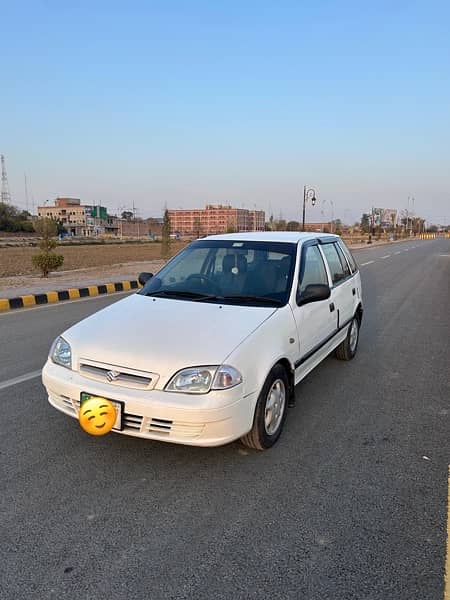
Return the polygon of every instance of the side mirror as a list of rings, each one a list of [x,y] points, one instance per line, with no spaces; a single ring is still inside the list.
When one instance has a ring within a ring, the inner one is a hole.
[[[142,272],[141,274],[140,272],[138,279],[139,283],[143,286],[147,283],[147,281],[153,277],[153,274],[148,272]]]
[[[320,301],[328,299],[331,295],[331,291],[328,285],[324,284],[308,284],[302,294],[297,296],[297,304],[300,306],[308,303]]]

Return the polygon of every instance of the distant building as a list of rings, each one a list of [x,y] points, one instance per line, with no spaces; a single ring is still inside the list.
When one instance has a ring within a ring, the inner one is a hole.
[[[77,236],[95,236],[104,234],[111,235],[117,235],[118,231],[118,218],[108,215],[106,207],[100,206],[82,205],[80,199],[67,197],[57,197],[54,202],[54,206],[46,205],[42,206],[38,206],[38,216],[52,219],[61,222],[64,228],[70,235]]]
[[[305,223],[305,231],[310,232],[331,232],[331,228],[332,228],[331,224],[328,220],[328,222],[315,222]],[[301,223],[300,226],[301,228]]]
[[[163,220],[162,218],[149,218],[144,220],[140,219],[118,219],[118,235],[121,237],[144,238],[148,238],[148,237],[156,239],[161,237]]]
[[[264,211],[253,210],[234,208],[229,205],[207,205],[204,209],[186,209],[169,210],[171,234],[178,234],[184,236],[200,237],[205,235],[218,234],[229,232],[264,231],[265,227],[265,215]]]

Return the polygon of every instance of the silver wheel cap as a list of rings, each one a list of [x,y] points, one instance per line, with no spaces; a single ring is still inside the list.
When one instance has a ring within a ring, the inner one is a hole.
[[[264,418],[265,420],[265,430],[268,435],[273,435],[278,429],[282,420],[286,399],[286,390],[284,382],[280,379],[276,379],[273,383],[267,395],[266,401]]]
[[[357,344],[358,338],[358,323],[356,319],[353,319],[350,330],[349,337],[349,344],[350,350],[352,354],[355,352]]]

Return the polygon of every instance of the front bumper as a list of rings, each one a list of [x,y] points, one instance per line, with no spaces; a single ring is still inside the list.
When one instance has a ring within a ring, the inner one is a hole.
[[[56,365],[49,360],[43,368],[42,379],[51,405],[68,415],[78,419],[81,392],[124,402],[123,430],[114,432],[132,436],[175,443],[200,446],[216,446],[226,444],[243,436],[251,429],[257,397],[255,393],[242,397],[242,384],[225,391],[213,391],[203,395],[172,393],[155,389],[148,391],[131,389],[103,383],[86,378],[78,373]]]

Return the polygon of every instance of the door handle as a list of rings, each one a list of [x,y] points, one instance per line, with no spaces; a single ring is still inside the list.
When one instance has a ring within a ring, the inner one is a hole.
[[[352,290],[352,294],[355,295],[356,294],[356,290],[354,287]]]
[[[335,306],[334,303],[330,303],[329,308],[330,308],[330,312],[333,312],[335,310]]]

